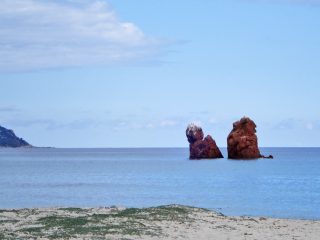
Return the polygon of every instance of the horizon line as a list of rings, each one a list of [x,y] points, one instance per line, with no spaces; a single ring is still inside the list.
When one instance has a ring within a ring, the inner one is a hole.
[[[130,147],[132,146],[128,147],[54,147],[50,146],[46,147],[33,146],[31,147],[0,147],[0,149],[31,149],[38,148],[57,149],[187,149],[190,147],[155,147]],[[262,146],[258,148],[320,148],[320,146],[272,146]],[[223,146],[218,148],[226,149],[228,147],[226,146]]]

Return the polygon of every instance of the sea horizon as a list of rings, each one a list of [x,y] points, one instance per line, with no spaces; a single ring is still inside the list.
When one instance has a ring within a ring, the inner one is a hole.
[[[227,148],[221,148],[224,159],[207,160],[203,161],[189,160],[189,148],[38,148],[25,148],[15,149],[1,148],[0,153],[0,183],[2,191],[0,193],[0,208],[65,207],[92,207],[118,205],[128,207],[147,207],[172,204],[186,205],[214,210],[227,215],[239,216],[243,215],[301,219],[320,219],[320,211],[315,209],[319,202],[320,193],[318,169],[320,163],[317,159],[320,149],[312,147],[308,148],[281,148],[261,148],[262,154],[272,154],[275,159],[259,159],[252,161],[231,160],[227,158]]]
[[[14,148],[10,147],[6,147],[0,146],[0,149],[19,149],[38,148],[45,148],[64,149],[189,149],[189,147],[169,147],[171,146],[165,147],[156,147],[158,146],[152,147],[107,147],[49,147],[51,146],[46,147],[44,146],[40,147],[36,146],[28,147],[16,147]],[[260,146],[259,149],[278,148],[320,148],[320,146],[287,146],[283,147],[275,146],[270,146],[266,147],[264,146]],[[223,149],[227,149],[227,146],[219,146],[219,148]]]

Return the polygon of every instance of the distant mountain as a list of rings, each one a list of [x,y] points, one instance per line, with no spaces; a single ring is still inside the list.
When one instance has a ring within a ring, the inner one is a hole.
[[[13,131],[14,130],[7,129],[1,126],[0,127],[0,147],[12,147],[16,148],[17,147],[31,147],[31,145],[27,142],[21,138],[18,138]]]

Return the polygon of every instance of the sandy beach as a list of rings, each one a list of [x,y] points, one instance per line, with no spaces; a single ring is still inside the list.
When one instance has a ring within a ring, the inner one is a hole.
[[[138,209],[136,208],[122,208],[118,207],[102,208],[56,208],[9,210],[0,210],[0,239],[199,239],[245,239],[249,240],[254,239],[279,239],[283,240],[290,239],[303,239],[314,240],[319,239],[320,233],[320,221],[280,219],[259,217],[232,217],[204,209],[195,208],[176,205]]]

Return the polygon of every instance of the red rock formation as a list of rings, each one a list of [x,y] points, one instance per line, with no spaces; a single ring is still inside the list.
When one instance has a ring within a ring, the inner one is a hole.
[[[220,151],[216,144],[216,143],[210,135],[204,138],[204,135],[201,127],[197,126],[193,124],[190,124],[187,129],[186,131],[186,135],[190,144],[189,146],[190,152],[190,159],[208,159],[223,158],[223,156]]]
[[[238,121],[233,124],[233,128],[227,139],[228,149],[228,158],[233,159],[255,159],[263,157],[260,153],[258,146],[258,140],[256,134],[256,125],[251,119],[247,117],[243,117],[240,121]],[[269,156],[270,158],[273,156]]]

